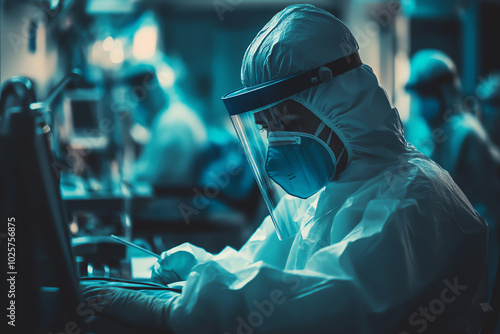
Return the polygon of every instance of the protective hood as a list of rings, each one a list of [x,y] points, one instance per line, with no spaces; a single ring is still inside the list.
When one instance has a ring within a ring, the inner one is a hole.
[[[431,94],[437,90],[437,88],[443,85],[454,83],[458,89],[460,82],[458,75],[456,66],[451,58],[441,51],[432,49],[424,49],[416,53],[412,58],[410,64],[411,71],[409,80],[406,86],[406,89],[411,91],[413,90]]]
[[[350,163],[362,158],[394,158],[405,149],[406,143],[403,135],[402,124],[396,110],[391,107],[385,92],[378,84],[377,79],[369,65],[362,65],[331,80],[292,96],[291,99],[295,100],[310,110],[338,135],[346,147]],[[330,13],[310,5],[293,5],[280,12],[262,29],[248,48],[243,59],[241,77],[243,85],[249,87],[269,81],[286,77],[313,69],[356,52],[359,47],[353,35],[345,25]]]

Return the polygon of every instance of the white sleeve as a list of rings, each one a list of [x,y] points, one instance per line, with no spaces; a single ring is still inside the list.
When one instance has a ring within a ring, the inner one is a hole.
[[[189,276],[183,293],[175,299],[170,310],[170,327],[177,333],[391,333],[401,327],[417,330],[427,326],[440,326],[441,321],[426,321],[418,310],[443,297],[445,309],[441,316],[444,321],[451,319],[461,326],[473,327],[472,310],[477,308],[479,286],[485,270],[484,258],[486,230],[484,224],[466,212],[452,212],[461,215],[455,221],[435,219],[436,210],[422,211],[413,201],[373,201],[367,208],[360,223],[343,241],[325,247],[311,257],[305,269],[287,271],[261,261],[253,262],[236,252],[221,258],[216,257],[195,267]],[[456,296],[446,284],[471,287]],[[247,253],[263,257],[264,248],[255,247],[256,251]],[[249,243],[242,249],[251,249]],[[457,301],[446,304],[452,298]]]
[[[287,258],[290,251],[290,248],[293,242],[293,238],[282,241],[279,240],[273,225],[271,217],[267,216],[259,227],[242,247],[239,252],[240,255],[246,258],[251,262],[255,262],[262,261],[267,264],[279,268],[285,268]]]

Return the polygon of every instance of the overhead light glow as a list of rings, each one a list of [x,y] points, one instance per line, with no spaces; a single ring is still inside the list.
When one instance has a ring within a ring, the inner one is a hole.
[[[103,50],[107,51],[111,51],[113,49],[114,41],[112,37],[110,36],[109,36],[103,41],[102,46]]]
[[[78,223],[74,221],[70,223],[70,231],[71,231],[73,235],[75,235],[79,232]]]
[[[157,40],[158,36],[157,27],[153,26],[146,26],[141,28],[136,32],[134,36],[133,47],[133,54],[135,58],[140,59],[147,59],[153,57],[156,51]]]
[[[51,10],[55,10],[59,5],[60,1],[58,0],[51,0],[50,3],[50,8]]]
[[[158,69],[158,79],[162,87],[167,88],[172,87],[176,79],[174,71],[170,66],[166,65],[162,66]]]
[[[99,63],[101,55],[102,55],[102,43],[101,41],[97,41],[92,45],[91,52],[91,62],[95,64]]]
[[[116,64],[122,63],[124,60],[124,52],[122,48],[115,48],[111,51],[110,56],[111,63],[112,62]]]
[[[117,48],[122,49],[123,49],[123,44],[122,40],[118,39],[115,39],[113,43],[113,49]]]

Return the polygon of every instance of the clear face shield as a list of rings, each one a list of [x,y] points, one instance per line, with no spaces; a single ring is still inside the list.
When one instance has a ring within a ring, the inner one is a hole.
[[[338,60],[316,69],[294,76],[269,82],[253,87],[241,89],[226,95],[223,99],[229,111],[231,118],[266,204],[279,238],[283,240],[293,236],[314,220],[318,201],[327,184],[335,178],[338,166],[347,164],[347,155],[343,144],[334,132],[306,107],[289,97],[299,92],[329,80],[334,77],[362,64],[357,53]]]
[[[231,117],[268,208],[280,239],[285,239],[294,235],[313,219],[317,202],[322,189],[332,180],[335,174],[337,163],[337,157],[329,145],[334,132],[303,106],[294,100],[287,100],[264,110],[235,115]],[[329,139],[325,141],[318,136]]]

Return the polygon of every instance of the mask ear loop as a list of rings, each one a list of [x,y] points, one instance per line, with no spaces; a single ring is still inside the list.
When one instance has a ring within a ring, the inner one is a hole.
[[[334,179],[338,176],[336,174],[338,165],[342,156],[346,150],[346,146],[344,144],[342,150],[338,156],[336,156],[334,152],[333,154],[335,158],[335,162],[334,165],[335,165],[333,174],[332,179]],[[321,122],[317,129],[315,133],[315,135],[319,140],[319,134],[325,129],[326,125],[324,122]],[[328,138],[326,144],[329,147],[334,131],[332,130],[334,129],[330,129],[330,133]]]
[[[319,134],[323,131],[326,126],[327,125],[323,122],[321,122],[316,131],[314,135],[315,136],[319,138]]]
[[[327,141],[327,145],[329,146],[330,144],[333,132],[333,130],[330,130],[330,134]]]
[[[337,168],[341,158],[344,153],[345,149],[346,151],[345,145],[338,157],[336,157],[336,158],[335,166],[332,178],[332,180],[336,180],[338,177],[338,175],[336,175],[337,171]]]
[[[338,164],[346,148],[345,145],[338,157],[333,154],[335,158],[334,167],[334,171],[332,175],[332,179],[336,178],[336,172]],[[324,122],[321,122],[317,129],[315,133],[315,138],[316,136],[319,140],[319,134],[325,129],[326,125]],[[329,147],[332,138],[333,132],[332,128],[331,130],[330,128],[330,133],[328,138],[326,144]]]
[[[321,122],[316,131],[314,135],[319,139],[319,134],[325,129],[326,125],[324,122]],[[330,133],[328,139],[326,143],[328,145],[330,144],[333,132],[332,128],[331,130],[330,128]]]

